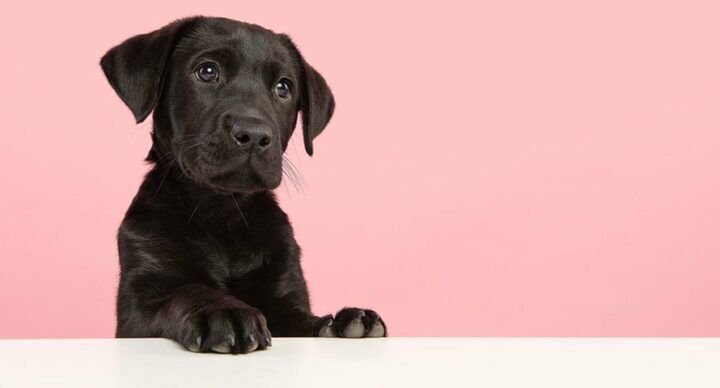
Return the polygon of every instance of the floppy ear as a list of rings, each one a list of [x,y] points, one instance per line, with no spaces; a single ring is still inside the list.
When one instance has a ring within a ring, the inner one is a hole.
[[[134,36],[108,51],[101,59],[100,64],[110,84],[121,99],[130,109],[134,115],[137,123],[144,121],[152,111],[156,105],[163,86],[166,73],[166,68],[176,42],[181,34],[191,22],[198,18],[189,18],[176,21],[158,30],[145,34]]]
[[[299,65],[299,69],[301,86],[301,93],[299,105],[302,115],[303,133],[305,149],[309,155],[313,156],[313,139],[319,135],[324,129],[332,117],[335,105],[334,98],[329,87],[321,74],[306,62],[295,45],[294,45],[289,36],[280,33],[280,37],[291,54],[295,59]]]
[[[306,151],[309,155],[313,156],[313,139],[319,135],[325,128],[332,117],[335,105],[334,98],[329,87],[323,77],[301,57],[300,57],[303,68],[304,77],[302,90],[301,105],[304,143]]]

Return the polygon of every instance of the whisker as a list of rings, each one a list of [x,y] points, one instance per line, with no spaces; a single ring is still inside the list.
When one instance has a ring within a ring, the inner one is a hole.
[[[192,149],[199,146],[204,144],[204,142],[200,142],[191,146],[183,148],[182,151],[186,151],[190,149]]]
[[[235,201],[234,194],[232,193],[229,195],[235,204],[247,228],[250,230],[250,228],[245,217],[244,216],[240,207],[236,200]]]
[[[289,165],[296,174],[301,181],[301,182],[307,186],[309,185],[300,172],[299,168],[288,158],[284,157],[284,159]]]
[[[281,185],[283,188],[289,199],[290,198],[292,197],[290,193],[289,189],[285,181],[286,180],[281,180]],[[284,176],[284,173],[283,174]]]
[[[290,139],[291,145],[293,149],[293,154],[294,152],[295,157],[299,159],[299,158],[296,146],[295,145],[294,139],[292,136]]]
[[[169,160],[174,157],[174,153],[171,151],[159,157],[156,163],[159,164],[161,164]]]
[[[173,161],[168,163],[167,167],[166,167],[164,172],[161,181],[153,195],[153,199],[159,193],[160,189],[165,181],[171,169],[171,168],[176,161],[176,160]]]
[[[304,180],[299,174],[295,168],[291,166],[290,169],[291,174],[293,175],[298,182],[300,187],[304,189],[304,185],[305,187],[307,184]]]
[[[179,154],[183,152],[197,147],[205,143],[204,141],[198,142],[190,146],[186,146],[187,144],[197,140],[200,138],[205,136],[205,134],[195,134],[191,135],[179,136],[174,139],[173,146],[180,146],[181,150],[176,154]],[[169,160],[174,156],[176,152],[172,150],[163,155],[159,156],[156,162],[157,164],[161,164]]]
[[[299,192],[298,183],[295,178],[289,171],[287,166],[283,164],[282,166],[283,176],[287,177],[290,182],[292,183],[295,188],[295,190]]]
[[[296,166],[290,160],[283,156],[283,170],[287,173],[288,179],[295,182],[296,190],[297,191],[305,195],[305,187],[308,186],[307,182],[302,176]]]
[[[177,136],[173,139],[185,139],[196,138],[201,137],[206,135],[204,134],[191,134],[189,135],[185,135]]]
[[[212,197],[212,194],[207,196],[202,200],[200,201],[191,214],[188,220],[188,223],[189,225],[193,217],[199,209],[202,204],[208,199]]]

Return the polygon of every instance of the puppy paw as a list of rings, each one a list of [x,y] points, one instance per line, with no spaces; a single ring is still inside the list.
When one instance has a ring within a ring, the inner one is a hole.
[[[318,337],[330,338],[338,336],[335,330],[333,315],[327,315],[320,318],[316,324],[313,336]]]
[[[322,337],[366,338],[375,337],[387,337],[387,330],[385,324],[379,315],[373,310],[354,308],[344,308],[337,313],[334,318],[331,316],[327,316],[320,319],[316,330],[317,336]]]
[[[223,309],[207,312],[199,312],[185,321],[180,325],[177,340],[182,345],[192,352],[239,353],[246,353],[257,350],[264,350],[271,345],[271,336],[266,324],[265,318],[259,310],[248,308],[234,308],[232,309]]]

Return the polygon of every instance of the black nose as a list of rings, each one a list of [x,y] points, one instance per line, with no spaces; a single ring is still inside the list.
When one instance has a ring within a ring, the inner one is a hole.
[[[272,143],[272,132],[270,126],[263,124],[254,124],[240,123],[233,126],[231,133],[235,141],[243,148],[249,148],[253,147],[259,150],[266,150]]]

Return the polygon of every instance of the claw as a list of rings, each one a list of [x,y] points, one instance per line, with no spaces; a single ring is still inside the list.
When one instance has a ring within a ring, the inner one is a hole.
[[[192,352],[199,352],[200,350],[200,346],[193,344],[189,346],[188,349],[189,350]]]
[[[200,352],[201,348],[202,338],[198,336],[196,339],[195,343],[188,346],[188,350],[192,351],[193,352]]]
[[[247,338],[247,346],[246,344],[245,352],[251,352],[257,349],[258,347],[258,341],[254,335],[250,334]]]
[[[266,336],[265,338],[264,336],[264,342],[266,347],[271,347],[272,345],[272,341],[270,337]]]
[[[230,351],[231,349],[229,344],[227,343],[222,343],[224,344],[219,344],[212,347],[211,348],[212,351],[219,353],[230,353]]]

